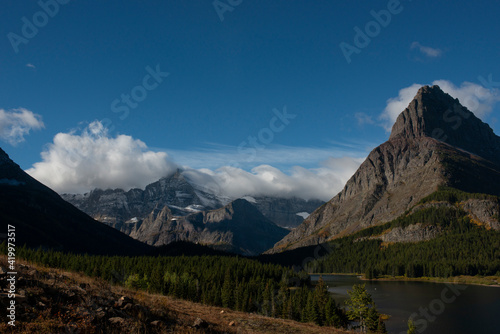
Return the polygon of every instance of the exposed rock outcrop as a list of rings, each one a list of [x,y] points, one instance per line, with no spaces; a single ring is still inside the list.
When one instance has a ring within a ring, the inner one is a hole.
[[[215,221],[217,209],[227,209],[226,205],[233,206],[238,200],[231,204],[231,198],[212,192],[209,188],[191,183],[179,169],[175,174],[161,179],[147,186],[144,190],[136,189],[125,191],[121,189],[107,190],[96,189],[84,195],[62,194],[65,199],[97,220],[147,244],[158,246],[181,240],[201,243],[222,249],[252,255],[267,250],[286,234],[285,230],[274,225],[290,228],[297,226],[303,221],[304,217],[325,202],[318,200],[305,200],[297,198],[280,198],[264,196],[244,196],[242,202],[251,202],[252,212],[245,210],[236,210],[228,220],[244,222],[250,226],[235,228],[231,225],[218,224],[216,229],[212,223],[210,229],[206,229],[205,223]],[[273,229],[268,230],[269,234],[251,242],[245,240],[268,228],[257,224],[265,220],[273,225]],[[200,218],[203,223],[198,225]]]
[[[434,238],[438,236],[441,232],[441,228],[431,225],[425,225],[418,223],[403,228],[401,227],[396,227],[379,236],[372,237],[375,239],[379,239],[385,242],[391,243],[394,242],[416,242],[429,240]]]
[[[484,225],[488,228],[496,230],[500,230],[500,202],[493,200],[484,200],[470,199],[460,204],[464,210],[470,214],[472,219],[476,222],[480,224]]]
[[[260,213],[251,203],[243,199],[239,199],[220,209],[195,213],[185,216],[173,216],[168,206],[155,210],[141,223],[140,227],[132,232],[130,236],[154,246],[166,245],[172,242],[181,240],[208,245],[224,250],[249,255],[256,255],[266,250],[288,233],[288,231],[276,225]]]

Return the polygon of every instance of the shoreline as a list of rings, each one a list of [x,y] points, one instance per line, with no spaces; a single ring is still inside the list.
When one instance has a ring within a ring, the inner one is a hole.
[[[368,279],[362,274],[344,273],[309,273],[309,275],[320,275],[324,276],[328,275],[349,276],[355,276],[362,281],[413,281],[450,284],[458,284],[473,285],[489,287],[500,288],[500,277],[494,276],[479,277],[462,275],[445,278],[441,277],[423,277],[413,278],[401,276],[383,276],[378,278]]]

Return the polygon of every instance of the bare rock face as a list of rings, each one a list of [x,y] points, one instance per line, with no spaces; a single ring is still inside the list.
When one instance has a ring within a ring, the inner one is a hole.
[[[441,232],[440,228],[432,225],[427,225],[425,226],[419,223],[417,224],[411,225],[404,228],[398,227],[392,229],[386,233],[379,236],[373,238],[376,239],[380,239],[384,242],[417,242],[429,240],[434,238],[438,236]]]
[[[484,200],[470,199],[461,204],[462,208],[469,213],[472,219],[479,224],[484,225],[488,228],[496,230],[500,230],[500,202],[493,200]]]
[[[154,211],[144,220],[138,229],[132,232],[131,237],[155,246],[165,245],[175,241],[188,241],[212,246],[222,250],[234,252],[246,255],[257,255],[273,246],[279,240],[287,234],[287,230],[276,225],[264,216],[251,203],[243,199],[238,199],[220,209],[195,213],[185,216],[173,216],[167,205]]]
[[[169,205],[176,215],[185,215],[193,211],[208,210],[224,206],[228,201],[217,198],[201,190],[195,189],[184,177],[179,170],[172,175],[168,176],[148,185],[144,190],[138,189],[133,189],[126,191],[119,189],[110,189],[106,190],[96,189],[85,195],[63,194],[62,197],[80,209],[96,219],[121,230],[129,223],[134,223],[133,218],[141,219],[150,214],[156,207],[160,206]]]
[[[270,253],[321,243],[339,237],[353,233],[363,228],[384,223],[393,220],[418,203],[421,199],[437,190],[439,186],[450,186],[468,192],[486,193],[496,195],[500,194],[500,137],[496,136],[488,125],[478,119],[455,99],[445,93],[437,86],[426,86],[421,88],[411,103],[399,116],[393,127],[389,140],[373,150],[338,195],[312,213],[304,222],[276,244]]]
[[[221,194],[216,194],[206,187],[190,183],[181,171],[177,171],[176,173],[152,183],[143,190],[139,189],[133,189],[126,191],[119,189],[96,189],[86,194],[61,194],[63,198],[95,219],[115,228],[128,235],[132,235],[144,219],[154,210],[167,205],[174,216],[185,216],[197,212],[218,209],[235,200]],[[279,226],[287,228],[292,228],[297,226],[304,220],[303,216],[309,214],[324,203],[324,201],[312,199],[307,201],[299,198],[284,198],[264,196],[245,196],[263,215]]]
[[[308,215],[326,202],[314,199],[306,200],[294,197],[290,198],[284,198],[265,196],[252,197],[246,196],[244,198],[249,200],[262,214],[279,226],[286,228],[294,228],[301,224],[304,219],[304,215]]]
[[[396,218],[402,213],[417,204],[419,200],[437,190],[438,186],[445,183],[445,171],[439,161],[439,156],[434,149],[439,143],[430,137],[422,140],[406,140],[398,138],[387,142],[373,150],[341,192],[330,201],[311,214],[305,221],[282,240],[276,244],[276,248],[295,248],[324,242],[334,237],[347,235],[366,227],[390,221]]]
[[[195,242],[227,251],[251,255],[255,255],[268,249],[289,232],[275,225],[291,228],[300,224],[304,219],[303,215],[308,214],[325,202],[318,200],[305,200],[297,198],[281,198],[262,196],[246,196],[242,199],[231,202],[230,198],[211,192],[205,187],[190,183],[180,170],[174,174],[161,179],[147,186],[144,190],[136,189],[125,191],[121,189],[107,190],[96,189],[84,195],[73,194],[63,194],[62,197],[97,220],[147,244],[161,246],[177,241],[186,241]]]
[[[467,151],[498,164],[500,160],[500,137],[496,136],[490,126],[482,121],[466,108],[462,106],[458,100],[443,92],[439,86],[423,86],[409,105],[398,117],[392,129],[389,140],[399,137],[408,138],[431,137],[457,148]]]

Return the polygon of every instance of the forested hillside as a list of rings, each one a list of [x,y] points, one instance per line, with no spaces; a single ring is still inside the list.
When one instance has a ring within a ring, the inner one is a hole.
[[[332,273],[365,273],[369,278],[381,275],[416,277],[447,277],[461,275],[500,275],[500,232],[476,220],[472,214],[465,211],[464,207],[469,200],[486,200],[498,206],[498,198],[490,195],[468,193],[450,188],[443,188],[421,200],[415,207],[396,219],[385,224],[364,229],[350,236],[337,239],[321,246],[311,246],[273,255],[262,256],[260,260],[291,265],[298,265],[302,263],[292,260],[313,257],[316,261],[309,261],[305,267],[309,272]],[[383,242],[383,236],[395,229],[403,230],[418,224],[420,229],[431,227],[438,232],[433,239],[415,242]],[[492,220],[498,220],[494,213]],[[318,248],[323,252],[318,256]]]
[[[110,282],[130,288],[143,290],[210,305],[226,307],[238,311],[258,313],[269,316],[338,327],[346,327],[348,322],[346,315],[330,296],[324,284],[319,284],[312,290],[309,275],[305,272],[296,273],[292,269],[273,264],[264,264],[257,261],[239,257],[218,256],[134,257],[118,257],[65,254],[61,252],[29,249],[23,247],[18,250],[19,257],[38,264],[84,273],[89,276],[102,278]],[[5,243],[1,251],[5,253]]]

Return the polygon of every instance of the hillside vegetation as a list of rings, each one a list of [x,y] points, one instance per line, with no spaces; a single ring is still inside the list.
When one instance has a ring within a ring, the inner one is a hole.
[[[500,232],[478,222],[462,208],[462,203],[472,199],[477,200],[488,200],[498,204],[498,197],[482,194],[473,194],[450,188],[443,187],[436,192],[422,199],[419,203],[399,217],[387,223],[363,229],[352,235],[336,239],[331,242],[320,245],[304,247],[281,253],[261,256],[260,260],[264,262],[279,263],[286,265],[302,265],[308,272],[323,273],[364,273],[369,279],[381,275],[414,277],[448,277],[461,275],[500,276]],[[396,229],[404,229],[418,224],[420,228],[432,227],[438,232],[435,237],[429,240],[414,242],[384,242],[380,238]],[[312,259],[303,265],[302,259]]]
[[[297,273],[291,269],[274,264],[264,264],[258,261],[240,257],[218,256],[178,256],[174,257],[158,256],[125,257],[113,256],[78,255],[40,249],[35,250],[24,247],[17,250],[17,257],[42,265],[77,272],[131,289],[135,289],[169,296],[203,304],[228,308],[238,311],[256,313],[266,316],[295,320],[306,323],[347,328],[348,322],[345,312],[339,307],[328,293],[324,285],[318,285],[312,290],[309,275],[304,271]],[[1,251],[5,253],[5,244],[1,244]]]
[[[21,260],[16,271],[22,279],[18,281],[18,294],[16,298],[17,308],[16,327],[9,326],[5,321],[0,324],[0,333],[35,333],[39,334],[66,333],[104,333],[108,334],[137,333],[290,333],[340,333],[352,333],[328,327],[321,327],[313,324],[273,318],[255,314],[233,311],[227,308],[209,306],[161,295],[114,285],[100,278],[91,278],[81,274],[32,264]],[[0,256],[0,266],[7,266],[6,256]],[[4,303],[9,300],[1,293],[0,300],[3,309]],[[4,275],[0,273],[0,281],[4,282]]]
[[[436,192],[422,199],[416,207],[391,222],[364,229],[348,237],[340,238],[328,245],[333,251],[308,265],[307,270],[315,272],[365,273],[369,278],[381,275],[416,277],[446,277],[462,275],[500,276],[500,231],[492,230],[473,221],[470,214],[464,211],[459,204],[470,199],[498,201],[497,197],[484,194],[473,194],[450,188],[441,188]],[[426,226],[433,226],[439,229],[440,233],[436,238],[425,241],[405,243],[384,243],[378,237],[396,228],[404,228],[415,224]]]

